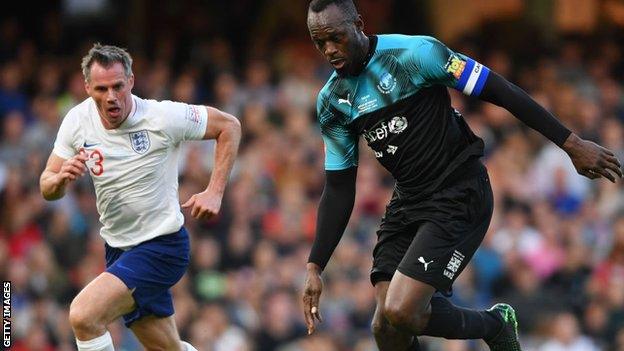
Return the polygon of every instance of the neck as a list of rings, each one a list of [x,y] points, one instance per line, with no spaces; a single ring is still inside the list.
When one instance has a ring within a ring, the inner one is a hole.
[[[105,129],[110,130],[115,129],[121,126],[126,119],[127,119],[127,115],[116,125],[110,124],[104,117],[100,116],[102,123]]]

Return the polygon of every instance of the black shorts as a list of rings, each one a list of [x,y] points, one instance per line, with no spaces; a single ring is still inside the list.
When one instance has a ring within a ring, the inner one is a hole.
[[[455,181],[421,201],[406,202],[400,199],[396,192],[388,205],[378,233],[378,240],[373,253],[374,260],[371,275],[373,285],[380,281],[389,281],[397,269],[403,274],[432,286],[444,294],[450,294],[453,282],[465,267],[481,243],[488,229],[493,209],[493,195],[487,172],[484,167],[478,174]]]

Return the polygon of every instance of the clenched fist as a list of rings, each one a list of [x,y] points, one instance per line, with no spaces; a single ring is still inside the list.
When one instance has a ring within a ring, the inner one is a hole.
[[[217,194],[207,191],[205,191],[200,193],[192,195],[188,201],[181,205],[182,209],[191,208],[191,216],[197,219],[209,219],[215,216],[219,213],[221,205],[222,199],[223,194]]]

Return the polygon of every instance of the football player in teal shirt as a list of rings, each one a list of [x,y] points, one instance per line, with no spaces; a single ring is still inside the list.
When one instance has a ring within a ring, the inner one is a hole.
[[[454,306],[447,298],[452,292],[452,284],[465,267],[481,243],[489,225],[493,208],[493,197],[486,168],[479,159],[483,154],[483,141],[471,131],[460,113],[451,106],[448,87],[504,108],[567,152],[579,174],[593,179],[604,177],[614,182],[616,176],[622,177],[619,162],[611,151],[576,136],[522,90],[475,60],[453,51],[434,38],[426,36],[391,35],[365,35],[363,21],[352,0],[312,0],[308,12],[308,27],[314,44],[335,70],[318,95],[317,116],[325,146],[326,183],[319,207],[316,235],[307,265],[308,270],[303,296],[308,333],[314,332],[316,320],[320,320],[319,300],[322,289],[321,273],[342,236],[353,207],[357,169],[359,136],[363,137],[379,161],[396,179],[395,190],[377,233],[378,241],[373,253],[372,283],[375,287],[377,306],[371,325],[379,350],[419,350],[418,336],[425,335],[450,339],[483,339],[494,350],[520,350],[515,312],[511,306],[500,302],[484,312]]]

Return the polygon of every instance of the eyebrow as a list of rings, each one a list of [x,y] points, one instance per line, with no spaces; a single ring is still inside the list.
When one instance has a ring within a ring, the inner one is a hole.
[[[113,87],[124,84],[126,83],[122,80],[115,82],[109,86],[113,86]],[[106,85],[96,85],[95,84],[94,89],[98,89],[105,88],[108,86]]]
[[[325,32],[328,34],[343,33],[346,31],[344,27],[340,26],[341,27],[333,26],[321,26],[323,27],[319,27],[312,29],[311,27],[310,32],[312,34],[316,32],[317,34],[320,30],[321,32]]]

